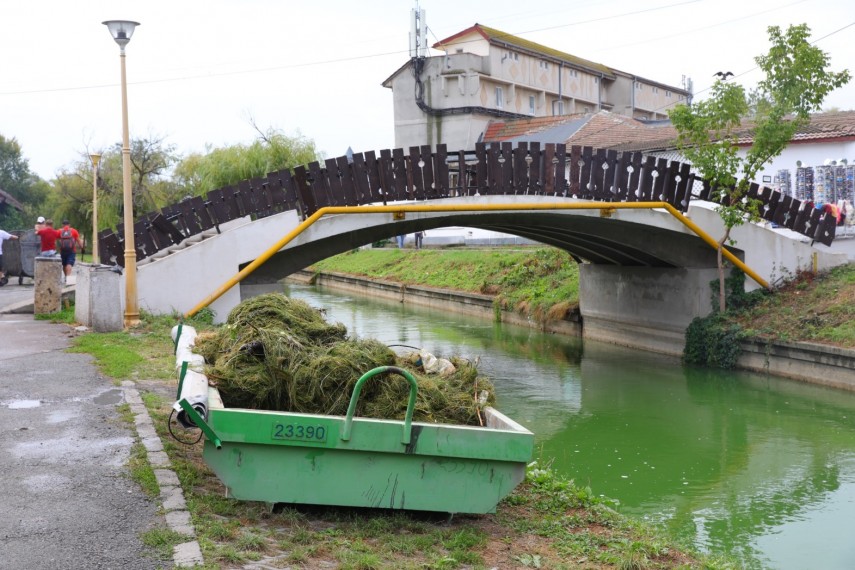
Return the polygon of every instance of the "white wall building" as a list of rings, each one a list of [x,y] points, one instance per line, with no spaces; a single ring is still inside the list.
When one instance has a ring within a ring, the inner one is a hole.
[[[621,71],[481,25],[475,25],[435,44],[434,48],[443,51],[444,55],[411,59],[384,81],[382,85],[393,90],[395,146],[406,149],[411,146],[446,144],[450,151],[470,150],[481,139],[490,119],[560,116],[608,110],[617,114],[640,119],[661,119],[666,117],[668,108],[691,99],[690,90],[668,85]]]

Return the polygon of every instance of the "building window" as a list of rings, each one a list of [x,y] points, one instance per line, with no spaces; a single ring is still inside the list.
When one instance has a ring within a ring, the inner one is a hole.
[[[560,116],[564,114],[564,102],[560,100],[555,100],[552,105],[553,109],[553,116]]]
[[[638,90],[642,90],[642,84],[640,82],[636,81],[635,84],[636,89]]]
[[[535,115],[535,96],[529,96],[529,114],[531,115]]]
[[[594,84],[598,84],[599,80],[599,78],[597,77],[593,77],[593,82]]]
[[[463,53],[463,49],[461,48],[457,48],[456,51],[457,54],[461,54]]]
[[[549,66],[548,62],[544,60],[540,60],[539,63],[539,67],[546,70],[550,67]]]
[[[671,98],[671,91],[667,91],[667,89],[665,94],[667,98]]]
[[[658,89],[657,87],[653,87],[653,89],[652,87],[653,93],[657,94],[658,93]]]
[[[496,107],[500,109],[502,109],[504,100],[503,95],[503,88],[501,87],[496,87],[495,89],[496,101]]]

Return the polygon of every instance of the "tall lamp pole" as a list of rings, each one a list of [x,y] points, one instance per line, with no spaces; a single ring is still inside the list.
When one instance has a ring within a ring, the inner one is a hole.
[[[112,37],[120,47],[121,77],[122,111],[123,142],[122,149],[124,229],[125,282],[126,296],[124,319],[125,328],[139,325],[139,315],[136,276],[136,259],[134,233],[133,204],[128,120],[127,87],[125,61],[125,46],[129,43],[138,22],[123,20],[109,20],[101,23],[107,26]]]
[[[100,154],[90,154],[90,158],[93,166],[93,199],[92,222],[92,261],[93,265],[99,264],[98,233],[98,223],[97,219],[98,213],[98,206],[97,191],[98,185],[97,181],[98,175],[98,166],[101,156]]]

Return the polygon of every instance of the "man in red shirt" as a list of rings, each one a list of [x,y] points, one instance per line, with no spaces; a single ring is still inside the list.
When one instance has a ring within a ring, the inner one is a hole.
[[[76,249],[83,246],[78,231],[70,226],[69,220],[62,220],[63,227],[58,232],[58,237],[57,242],[59,245],[61,258],[66,281],[71,274],[76,258]]]
[[[59,231],[53,228],[53,221],[49,219],[46,221],[44,217],[39,217],[35,226],[35,230],[40,239],[41,245],[40,256],[45,256],[49,257],[56,255],[56,242],[59,237]]]

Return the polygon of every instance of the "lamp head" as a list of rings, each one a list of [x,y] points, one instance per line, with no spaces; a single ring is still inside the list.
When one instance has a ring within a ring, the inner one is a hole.
[[[89,156],[94,168],[97,168],[101,158],[101,154],[90,154]]]
[[[139,22],[124,20],[110,20],[102,22],[102,23],[107,26],[110,33],[123,52],[125,47],[129,42],[132,36],[136,26],[140,25]]]

